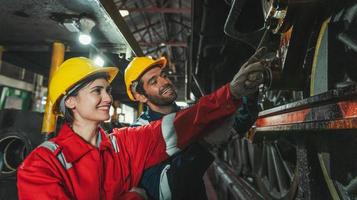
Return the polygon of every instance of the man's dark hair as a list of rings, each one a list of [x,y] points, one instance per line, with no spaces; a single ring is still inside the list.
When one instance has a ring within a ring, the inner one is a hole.
[[[137,82],[137,85],[135,89],[136,92],[142,95],[146,95],[146,93],[144,89],[144,83],[141,78],[140,76],[140,78]]]

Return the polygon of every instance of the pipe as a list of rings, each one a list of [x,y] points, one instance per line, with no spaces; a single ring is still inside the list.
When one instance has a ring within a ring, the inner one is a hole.
[[[339,41],[340,41],[344,44],[349,48],[356,52],[357,54],[357,40],[356,40],[347,34],[345,33],[339,33],[337,37]]]
[[[224,26],[224,33],[229,36],[238,40],[241,40],[242,36],[243,37],[249,36],[245,33],[241,33],[235,30],[234,25],[242,11],[242,9],[246,2],[246,0],[233,0],[229,13]]]
[[[200,26],[199,39],[198,43],[196,59],[195,57],[194,59],[192,55],[191,58],[196,60],[195,65],[195,70],[194,74],[197,75],[199,71],[200,59],[201,61],[202,53],[202,48],[205,37],[205,27],[206,23],[207,13],[209,9],[207,8],[208,6],[205,1],[205,3],[202,10],[202,18]],[[192,37],[192,42],[194,41]]]
[[[49,94],[47,98],[46,102],[45,111],[42,124],[42,129],[41,133],[48,134],[55,131],[56,125],[56,117],[53,113],[53,105],[49,98]],[[58,70],[59,66],[63,63],[64,59],[64,55],[65,49],[64,44],[58,42],[54,42],[56,43],[53,43],[53,47],[51,65],[49,77],[49,85],[50,83],[54,73]],[[48,90],[48,95],[49,91]]]
[[[195,83],[198,88],[201,95],[202,96],[204,96],[205,95],[203,90],[198,81],[194,74],[191,74],[193,79]]]
[[[233,0],[231,7],[224,26],[224,32],[226,35],[239,41],[245,42],[247,44],[256,49],[258,45],[257,42],[262,40],[258,40],[262,37],[262,31],[266,28],[264,27],[259,29],[252,32],[245,32],[247,33],[240,32],[235,29],[235,24],[238,20],[238,18],[241,14],[243,8],[246,3],[246,0]]]
[[[356,194],[357,192],[357,177],[355,177],[355,178],[350,181],[350,182],[346,187],[347,192],[350,194]]]

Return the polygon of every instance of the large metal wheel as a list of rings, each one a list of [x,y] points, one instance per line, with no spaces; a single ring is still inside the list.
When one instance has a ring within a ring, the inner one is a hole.
[[[357,153],[353,148],[357,145],[357,139],[351,134],[339,134],[338,137],[336,135],[331,137],[325,138],[322,140],[324,143],[318,154],[317,153],[321,170],[330,195],[333,200],[357,200],[357,163],[355,160]]]
[[[262,193],[265,198],[270,199],[292,199],[294,196],[297,189],[298,184],[297,167],[297,146],[291,142],[287,140],[281,139],[283,140],[268,141],[261,144],[262,153],[260,157],[261,161],[258,171],[256,175],[256,182],[260,192]]]
[[[237,176],[244,178],[251,186],[256,187],[265,199],[272,199],[276,200],[285,199],[293,199],[298,188],[297,163],[297,146],[292,142],[284,139],[280,140],[264,141],[262,143],[254,144],[247,138],[237,138],[229,143],[223,154],[224,161],[230,166]]]
[[[228,147],[227,148],[227,161],[226,161],[232,168],[236,174],[237,176],[241,176],[249,180],[252,180],[254,168],[254,158],[255,150],[253,144],[246,138],[236,138],[236,139],[229,143]]]
[[[356,58],[357,52],[357,48],[353,48],[356,43],[350,41],[355,41],[357,18],[357,3],[352,3],[346,5],[340,4],[337,12],[323,22],[319,34],[315,49],[311,77],[311,83],[310,92],[311,96],[328,91],[332,88],[341,88],[356,84],[357,79],[355,71],[357,62]],[[317,154],[321,171],[330,196],[334,200],[345,200],[349,199],[353,200],[357,200],[357,163],[355,160],[357,151],[353,148],[357,145],[357,140],[353,133],[349,134],[346,129],[347,133],[330,135],[324,135],[320,141],[322,142],[319,147],[319,151]]]

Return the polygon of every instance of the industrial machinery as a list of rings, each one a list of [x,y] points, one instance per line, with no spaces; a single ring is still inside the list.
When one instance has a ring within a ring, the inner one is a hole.
[[[357,72],[357,1],[319,1],[315,0],[301,1],[264,0],[260,1],[228,0],[225,4],[213,1],[194,2],[194,16],[201,15],[200,20],[194,19],[192,47],[195,51],[191,53],[192,79],[197,84],[193,90],[199,95],[199,91],[208,92],[229,80],[228,74],[234,74],[235,66],[240,66],[239,60],[243,61],[245,57],[257,48],[265,45],[277,61],[271,70],[269,85],[261,88],[260,103],[262,110],[254,127],[243,138],[237,137],[216,151],[217,160],[210,171],[218,192],[218,199],[335,199],[357,199],[357,165],[356,158],[357,104],[356,76]],[[225,35],[211,30],[218,25],[224,29]],[[211,82],[205,77],[211,77]],[[202,3],[204,7],[198,7]]]
[[[43,115],[47,92],[46,88],[52,72],[63,59],[75,56],[85,56],[93,58],[99,54],[107,61],[106,65],[119,66],[120,72],[124,70],[130,56],[143,54],[133,34],[139,35],[144,45],[150,45],[144,40],[147,36],[154,45],[150,32],[161,38],[156,27],[163,23],[164,42],[156,43],[161,46],[147,48],[146,53],[175,46],[189,49],[170,51],[178,53],[170,58],[186,65],[171,64],[184,74],[172,74],[178,83],[184,82],[185,98],[191,102],[227,83],[257,48],[264,46],[269,50],[269,58],[274,58],[275,62],[267,76],[267,84],[261,88],[259,100],[261,111],[254,127],[242,137],[235,137],[228,143],[216,148],[214,152],[217,159],[209,170],[209,175],[219,200],[246,199],[265,199],[274,200],[309,199],[314,200],[325,199],[342,200],[357,199],[357,136],[357,0],[190,0],[179,0],[176,4],[168,0],[147,1],[93,0],[84,1],[80,0],[44,0],[40,2],[31,0],[0,0],[0,89],[0,199],[16,199],[16,169],[29,152],[50,136],[42,134],[41,123],[48,121]],[[113,83],[113,95],[115,99],[130,104],[126,95],[121,73]],[[126,8],[137,15],[129,15],[126,21],[138,26],[131,32],[119,12],[119,8]],[[169,39],[170,32],[181,36],[190,31],[189,44]],[[158,11],[160,15],[147,20],[143,11],[154,13]],[[164,7],[170,4],[185,5],[185,8],[175,9]],[[164,6],[140,9],[138,5],[149,5]],[[187,25],[187,14],[191,14],[191,26]],[[89,44],[88,34],[93,36],[94,44]],[[76,38],[80,35],[85,45],[79,44]],[[177,18],[169,16],[180,12],[185,12]],[[176,26],[165,26],[171,20]],[[139,26],[140,22],[146,23],[145,27]],[[127,7],[131,2],[135,7]],[[31,107],[35,112],[27,111]],[[187,59],[181,59],[185,54]],[[191,8],[186,7],[191,3]]]

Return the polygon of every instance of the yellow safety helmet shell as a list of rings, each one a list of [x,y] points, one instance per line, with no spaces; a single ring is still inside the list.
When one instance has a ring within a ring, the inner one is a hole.
[[[162,57],[156,60],[152,59],[148,57],[135,57],[128,65],[125,71],[124,76],[127,93],[130,99],[134,101],[135,101],[135,99],[131,90],[131,86],[133,82],[137,80],[142,74],[152,67],[157,65],[161,66],[161,68],[165,67],[167,63],[167,59],[164,57]]]
[[[49,94],[50,100],[53,106],[53,114],[60,114],[58,110],[58,104],[61,98],[73,87],[82,80],[92,75],[105,72],[109,74],[109,83],[113,80],[118,72],[118,68],[114,67],[101,67],[97,65],[91,60],[87,58],[83,57],[76,57],[67,60],[61,64],[57,71],[53,75],[52,79],[49,86]]]

